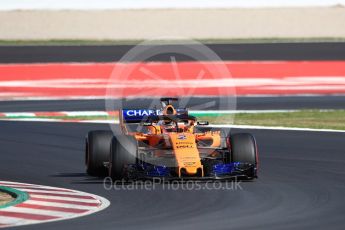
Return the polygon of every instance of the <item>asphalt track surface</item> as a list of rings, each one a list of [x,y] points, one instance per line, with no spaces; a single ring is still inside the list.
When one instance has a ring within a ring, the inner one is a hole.
[[[75,189],[99,195],[111,200],[111,206],[104,211],[85,217],[65,221],[19,227],[17,229],[72,229],[76,230],[107,229],[274,229],[343,229],[345,208],[345,165],[345,133],[262,130],[245,130],[255,134],[259,146],[260,160],[260,178],[253,182],[244,182],[240,184],[242,189],[232,190],[188,190],[181,188],[176,190],[157,185],[154,190],[104,190],[102,179],[86,176],[84,166],[84,139],[87,132],[96,129],[108,129],[108,125],[96,124],[47,123],[0,121],[0,171],[1,179]],[[220,46],[219,50],[228,49],[230,60],[305,60],[337,60],[345,58],[344,44],[335,44],[271,45],[253,45],[250,52],[245,50],[248,45]],[[0,47],[0,62],[5,63],[23,62],[80,61],[116,61],[113,52],[107,51],[109,47],[91,47],[87,49],[80,47],[62,49],[58,47],[28,47],[24,48]],[[245,97],[238,100],[238,109],[285,109],[308,108],[345,108],[344,96],[329,97],[305,97],[257,98]],[[104,110],[104,101],[100,100],[91,101],[44,101],[0,102],[0,110],[4,112],[29,111],[84,110]],[[125,53],[126,46],[115,49]],[[242,130],[231,130],[236,133]],[[252,52],[254,48],[259,51]]]
[[[236,99],[237,103],[236,109],[240,110],[279,110],[308,109],[345,109],[345,96],[287,96],[283,97],[240,97]],[[105,111],[105,100],[58,100],[36,101],[0,101],[0,112],[27,112],[50,111]],[[219,99],[209,98],[193,98],[188,102],[187,107],[200,105],[212,101],[217,103],[213,106],[206,109],[230,109],[228,108],[222,108],[218,105]],[[147,108],[150,104],[152,100],[146,99],[139,100],[133,100],[123,103],[123,108]],[[223,98],[222,100],[227,100]]]
[[[345,43],[333,43],[282,43],[230,44],[218,44],[206,45],[212,50],[223,60],[345,60]],[[128,45],[122,45],[120,46],[0,46],[0,63],[9,63],[64,62],[105,62],[118,61],[134,46]],[[181,55],[169,53],[155,56],[150,61],[171,61],[170,56],[174,55],[177,61],[185,61],[194,59]]]
[[[85,217],[65,221],[20,227],[20,229],[72,229],[76,230],[95,229],[259,229],[343,229],[345,208],[345,183],[344,178],[345,174],[344,133],[332,133],[256,130],[251,131],[256,137],[259,145],[260,159],[260,178],[253,182],[242,182],[237,190],[208,190],[168,189],[158,184],[155,189],[119,190],[104,190],[102,179],[90,177],[85,174],[83,162],[84,154],[84,137],[89,130],[100,129],[108,129],[107,125],[59,123],[9,122],[2,121],[0,125],[0,144],[1,148],[0,163],[0,171],[1,179],[69,188],[97,194],[111,200],[111,206],[104,211]]]

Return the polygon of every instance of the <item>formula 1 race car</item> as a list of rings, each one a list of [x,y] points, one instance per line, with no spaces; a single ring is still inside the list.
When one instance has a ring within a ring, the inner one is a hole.
[[[90,131],[86,138],[85,160],[87,173],[93,176],[109,176],[114,180],[130,180],[155,178],[178,179],[184,178],[191,179],[227,179],[238,177],[245,179],[257,178],[258,160],[257,146],[254,136],[248,133],[239,133],[231,135],[222,135],[222,130],[207,130],[208,122],[197,121],[196,117],[189,115],[187,109],[178,109],[173,106],[173,102],[178,100],[174,98],[161,98],[162,109],[126,109],[119,111],[119,121],[122,135],[114,135],[112,131]],[[136,125],[135,130],[131,131],[131,125]]]

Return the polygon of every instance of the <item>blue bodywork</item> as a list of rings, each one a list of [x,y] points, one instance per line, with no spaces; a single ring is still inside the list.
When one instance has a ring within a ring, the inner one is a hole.
[[[241,163],[239,162],[235,162],[231,163],[220,163],[213,165],[212,169],[212,173],[217,176],[226,175],[232,174],[233,173],[237,170]]]
[[[146,167],[146,175],[150,177],[166,177],[170,175],[170,170],[165,166],[158,166],[152,165],[148,167]]]
[[[146,117],[153,115],[162,115],[162,110],[144,109],[126,109],[122,110],[122,116],[125,123],[139,123]],[[188,114],[188,113],[187,109],[176,109],[177,114]]]
[[[218,163],[213,165],[210,169],[205,172],[207,177],[212,177],[219,178],[236,175],[242,175],[244,171],[242,170],[254,170],[253,166],[249,165],[245,163],[235,162],[230,163]],[[171,172],[172,168],[168,168],[167,166],[163,165],[154,165],[147,163],[143,163],[139,164],[134,164],[129,166],[138,177],[144,177],[148,178],[159,177],[166,177],[168,178],[172,176]]]
[[[134,171],[134,172],[144,174],[144,176],[149,177],[166,177],[170,176],[170,169],[163,165],[163,166],[148,164],[150,163],[143,163],[141,164],[136,164],[130,165],[130,168],[135,170]]]
[[[143,117],[147,117],[151,115],[157,115],[162,112],[161,111],[161,110],[143,109],[124,109],[126,110],[122,110],[122,115],[125,123],[139,123],[145,118]]]

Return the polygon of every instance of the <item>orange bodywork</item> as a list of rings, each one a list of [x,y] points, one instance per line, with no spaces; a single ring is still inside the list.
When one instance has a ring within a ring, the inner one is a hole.
[[[200,157],[199,152],[196,145],[195,136],[189,133],[170,133],[169,135],[174,152],[177,163],[177,173],[180,178],[183,171],[189,175],[196,175],[199,171],[202,177],[203,175],[203,168]]]
[[[198,148],[197,143],[201,141],[206,141],[212,143],[207,147],[215,148],[221,146],[221,141],[220,132],[216,131],[216,132],[195,133],[185,132],[178,133],[176,132],[171,132],[166,134],[160,133],[161,134],[156,133],[152,134],[134,133],[130,134],[135,136],[138,141],[142,141],[148,144],[149,146],[154,147],[162,143],[167,147],[172,150],[175,157],[177,163],[176,168],[178,175],[180,178],[182,173],[189,175],[194,175],[199,174],[200,176],[204,176],[204,171],[203,166],[201,162],[200,153]],[[160,130],[159,128],[155,128],[156,131]],[[157,151],[158,155],[161,151]]]
[[[179,177],[183,175],[195,175],[204,176],[204,171],[199,152],[198,143],[203,143],[210,149],[219,147],[221,144],[221,136],[219,131],[212,131],[201,133],[194,133],[194,125],[195,121],[188,121],[187,124],[178,123],[178,131],[171,131],[167,132],[161,125],[153,124],[145,127],[148,129],[148,133],[137,132],[131,133],[128,132],[120,116],[120,123],[124,132],[129,135],[133,135],[137,140],[143,142],[154,149],[155,148],[160,147],[154,151],[157,156],[164,155],[164,151],[172,152],[176,160],[176,172]],[[177,114],[173,107],[170,105],[162,109],[164,115],[168,109],[172,109],[172,114]]]

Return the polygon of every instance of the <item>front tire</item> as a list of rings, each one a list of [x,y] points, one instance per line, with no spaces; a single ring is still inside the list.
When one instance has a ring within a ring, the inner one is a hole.
[[[237,134],[231,135],[230,140],[230,158],[231,162],[249,163],[250,164],[254,165],[254,169],[248,172],[247,173],[248,178],[256,178],[257,176],[257,171],[258,157],[256,141],[254,136],[248,133],[239,133]]]
[[[105,165],[104,167],[104,162],[107,162],[109,157],[111,140],[114,134],[110,131],[96,130],[98,131],[90,131],[87,136],[86,140],[85,157],[86,172],[92,176],[107,176],[107,171]]]
[[[138,142],[134,136],[113,136],[111,143],[111,147],[109,163],[109,175],[113,181],[117,180],[126,179],[126,167],[131,164],[136,164],[137,162]]]

